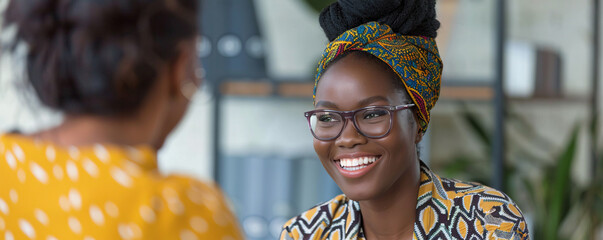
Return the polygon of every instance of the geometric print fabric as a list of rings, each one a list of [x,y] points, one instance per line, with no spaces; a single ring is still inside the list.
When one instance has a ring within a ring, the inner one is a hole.
[[[529,239],[528,228],[522,213],[513,201],[504,193],[489,187],[474,183],[469,183],[451,179],[441,178],[432,172],[426,165],[421,162],[421,179],[416,210],[416,218],[413,239],[421,240],[452,239],[506,239],[510,240],[521,239]],[[288,221],[283,227],[280,239],[342,239],[365,240],[362,228],[362,218],[358,202],[351,200],[342,194],[324,203],[320,204]]]

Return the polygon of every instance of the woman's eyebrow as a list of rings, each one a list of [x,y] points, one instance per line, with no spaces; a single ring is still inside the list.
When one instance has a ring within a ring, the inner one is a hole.
[[[328,101],[319,101],[318,103],[317,101],[316,107],[321,107],[337,109],[338,107],[335,103]]]
[[[389,102],[389,101],[386,97],[380,96],[373,96],[362,100],[358,103],[358,107],[363,107],[373,103],[382,101],[383,102]],[[324,101],[318,101],[316,105],[316,107],[322,107],[336,109],[338,108],[338,105],[332,102],[322,100]]]
[[[359,102],[359,106],[366,106],[372,103],[381,101],[388,102],[390,101],[386,98],[382,96],[373,96],[362,100]]]

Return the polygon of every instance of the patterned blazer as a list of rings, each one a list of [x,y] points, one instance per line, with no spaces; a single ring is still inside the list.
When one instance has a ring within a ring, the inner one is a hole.
[[[432,239],[497,239],[522,240],[529,239],[528,228],[520,209],[507,195],[495,189],[475,183],[469,183],[451,179],[441,178],[432,172],[425,164],[421,162],[421,174],[413,239],[423,240]],[[362,225],[362,218],[359,203],[344,196],[340,195],[330,200],[316,206],[298,216],[291,219],[284,225],[281,235],[281,239],[328,239],[365,240]]]

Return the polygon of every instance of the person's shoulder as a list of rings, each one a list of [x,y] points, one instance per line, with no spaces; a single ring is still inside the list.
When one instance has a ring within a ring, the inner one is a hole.
[[[137,174],[133,170],[128,171],[128,164],[123,163],[124,177],[130,177],[132,183],[129,188],[122,188],[128,191],[120,191],[122,197],[120,207],[127,209],[128,214],[139,215],[144,219],[143,225],[148,229],[148,233],[158,239],[169,239],[175,236],[188,239],[244,239],[240,226],[229,201],[218,185],[211,181],[202,181],[191,176],[176,174],[163,175],[156,172],[143,170]],[[120,175],[114,173],[114,178],[119,179]]]
[[[198,180],[192,177],[180,175],[168,175],[157,179],[158,183],[155,187],[154,191],[158,197],[160,207],[156,211],[157,216],[163,222],[170,222],[169,226],[161,232],[172,234],[183,234],[176,231],[172,226],[186,226],[191,228],[185,228],[187,234],[192,236],[197,234],[200,239],[211,239],[219,236],[230,237],[227,239],[243,239],[243,235],[231,205],[226,196],[215,183]]]
[[[347,207],[349,200],[345,195],[341,194],[325,202],[321,203],[298,215],[292,218],[284,224],[283,228],[292,228],[297,225],[304,224],[307,226],[314,225],[318,225],[322,222],[328,221],[337,216],[333,215],[341,209]]]
[[[170,202],[180,202],[193,209],[198,208],[217,211],[222,210],[226,212],[231,212],[232,208],[228,200],[225,195],[215,183],[210,181],[204,181],[191,177],[183,175],[165,175],[156,179],[157,183],[154,190],[164,200],[169,208]],[[174,210],[178,210],[180,208],[174,208]],[[177,211],[173,213],[179,213]]]
[[[501,191],[495,189],[486,185],[480,184],[482,183],[464,181],[455,179],[440,177],[443,189],[447,192],[449,198],[455,198],[469,196],[483,197],[492,196],[503,198],[510,201],[507,195]]]
[[[501,238],[500,234],[510,237],[501,239],[529,239],[528,234],[528,228],[522,212],[514,201],[508,195],[503,192],[488,186],[473,182],[468,182],[452,179],[442,178],[442,186],[446,192],[451,202],[451,215],[464,215],[466,220],[470,220],[473,218],[479,219],[483,224],[483,228],[487,237],[494,237]]]
[[[348,205],[350,201],[345,195],[341,194],[325,202],[321,203],[298,215],[290,219],[282,226],[281,239],[307,239],[308,234],[315,234],[327,228],[331,224],[333,220],[339,217],[338,213],[342,213],[343,211]]]
[[[114,188],[113,193],[109,193],[125,217],[140,215],[144,221],[140,221],[141,227],[147,229],[145,234],[158,239],[169,239],[175,236],[188,239],[244,239],[242,232],[231,205],[225,195],[213,181],[202,181],[190,176],[175,174],[164,175],[153,171],[141,170],[137,173],[129,169],[135,165],[124,164],[128,161],[122,163],[123,173],[114,172],[112,176],[117,182],[128,187]],[[129,221],[138,221],[135,217]]]

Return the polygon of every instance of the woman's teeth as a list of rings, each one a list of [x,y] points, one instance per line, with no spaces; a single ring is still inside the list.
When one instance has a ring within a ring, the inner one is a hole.
[[[342,168],[349,171],[353,171],[361,169],[376,161],[379,158],[375,156],[371,157],[367,157],[353,158],[344,158],[339,160],[339,163]]]

